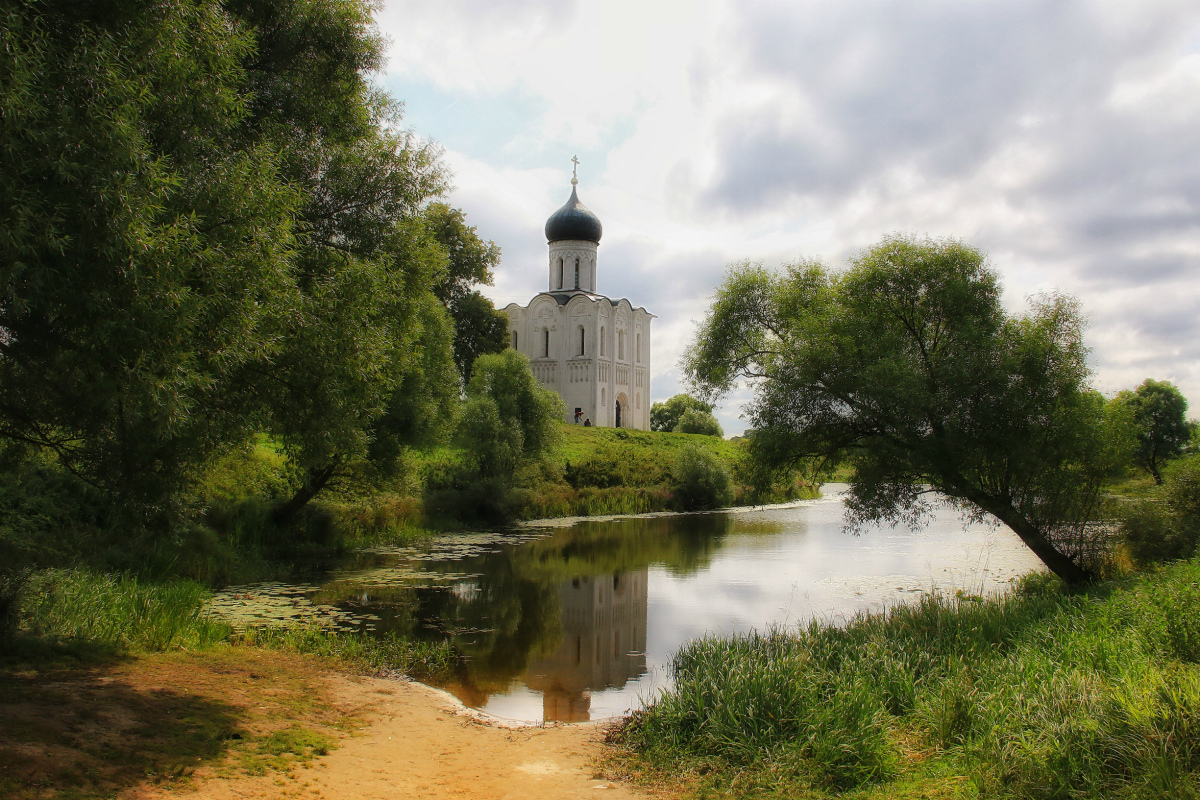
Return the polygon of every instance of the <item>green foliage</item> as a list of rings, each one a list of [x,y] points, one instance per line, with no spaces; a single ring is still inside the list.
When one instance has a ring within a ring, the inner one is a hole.
[[[733,266],[719,290],[686,364],[688,374],[706,393],[728,391],[740,377],[757,378],[755,398],[749,408],[752,452],[766,464],[790,466],[848,461],[855,469],[848,503],[853,520],[920,523],[929,504],[923,499],[929,486],[959,503],[970,513],[993,516],[1011,527],[1056,574],[1075,582],[1089,579],[1088,561],[1097,557],[1095,531],[1101,484],[1118,455],[1102,398],[1087,389],[1088,371],[1082,317],[1076,301],[1062,296],[1040,297],[1026,316],[1010,317],[1002,309],[998,279],[980,251],[953,240],[932,241],[895,236],[862,253],[845,273],[836,276],[815,262],[795,263],[778,275],[747,263]]]
[[[1113,402],[1128,409],[1134,436],[1133,461],[1152,476],[1159,485],[1163,480],[1161,472],[1163,465],[1184,452],[1197,426],[1186,419],[1187,403],[1181,392],[1169,382],[1147,379],[1133,392],[1126,391],[1120,392]]]
[[[1185,517],[1200,520],[1200,455],[1192,455],[1173,462],[1165,471],[1164,486],[1164,498],[1166,503],[1175,513]]]
[[[295,219],[303,197],[276,175],[281,166],[280,149],[261,137],[247,136],[250,64],[255,60],[254,29],[215,2],[177,0],[148,6],[110,3],[11,2],[2,9],[0,148],[6,153],[0,186],[0,435],[5,441],[45,449],[90,482],[122,497],[126,505],[157,504],[186,478],[184,466],[243,436],[250,420],[241,414],[237,394],[249,366],[262,360],[270,330],[289,297],[288,259],[296,242]]]
[[[446,273],[433,290],[445,305],[454,321],[455,332],[453,346],[454,360],[464,385],[470,380],[474,360],[480,355],[501,352],[508,345],[508,321],[504,313],[495,309],[491,301],[472,288],[476,285],[493,285],[494,270],[500,263],[500,249],[494,242],[481,240],[474,227],[467,225],[463,212],[441,203],[432,203],[426,213],[430,233],[446,252],[448,260]]]
[[[689,410],[700,412],[711,415],[714,409],[713,405],[687,394],[681,393],[664,402],[653,403],[651,409],[651,431],[664,432],[676,431],[681,418]],[[677,431],[687,433],[694,433],[698,431]]]
[[[447,677],[459,663],[459,657],[447,642],[419,642],[390,633],[380,636],[373,636],[361,633],[334,632],[313,624],[277,627],[257,627],[244,632],[236,641],[243,644],[315,655],[340,661],[357,669],[373,673],[399,673],[419,679]]]
[[[277,521],[289,521],[317,492],[366,463],[383,475],[397,469],[408,447],[424,445],[451,430],[459,385],[452,358],[454,328],[434,289],[456,280],[484,280],[499,251],[478,239],[459,212],[429,203],[447,188],[439,150],[402,129],[399,104],[377,90],[370,74],[381,67],[384,49],[366,2],[168,0],[157,4],[14,2],[4,8],[0,143],[13,165],[0,180],[0,436],[10,460],[49,454],[111,499],[111,524],[162,530],[178,524],[186,488],[215,460],[265,429],[280,444],[294,480],[290,499],[276,509]]]
[[[543,484],[531,488],[527,493],[519,515],[526,519],[547,519],[564,517],[638,514],[676,510],[674,493],[666,486],[634,487],[620,485],[600,488],[589,486],[577,488],[562,484]]]
[[[694,445],[684,447],[679,453],[674,464],[672,487],[679,506],[685,510],[715,509],[729,505],[733,498],[733,492],[729,471],[725,464],[711,452]]]
[[[1120,510],[1120,533],[1136,563],[1143,566],[1190,557],[1195,552],[1197,541],[1200,536],[1200,520],[1183,518],[1157,500],[1134,500]]]
[[[1194,555],[1200,542],[1200,456],[1189,456],[1169,464],[1164,470],[1161,496],[1140,499],[1126,503],[1119,510],[1120,532],[1137,564],[1146,565],[1187,558]]]
[[[828,788],[839,790],[881,782],[878,796],[896,796],[893,775],[921,767],[903,756],[912,747],[927,749],[935,775],[969,776],[977,794],[1026,798],[1185,796],[1200,767],[1195,735],[1200,732],[1199,593],[1200,565],[1190,563],[1101,588],[1092,597],[1064,591],[1059,583],[1036,576],[1015,594],[996,598],[926,596],[919,603],[853,619],[845,626],[815,623],[796,631],[777,630],[727,639],[705,638],[686,645],[673,660],[675,687],[633,718],[623,736],[650,763],[700,763],[727,782],[736,774],[792,774],[786,796]]]
[[[163,583],[145,582],[131,575],[99,574],[83,570],[46,570],[34,574],[25,589],[21,612],[20,632],[43,640],[65,642],[81,640],[99,644],[121,651],[155,652],[175,648],[205,647],[224,640],[231,632],[229,625],[206,616],[202,606],[209,596],[207,589],[192,581],[174,580]]]
[[[683,412],[673,430],[678,433],[697,434],[709,436],[723,437],[723,431],[719,423],[712,414],[695,409],[688,409]]]
[[[541,388],[532,374],[527,357],[517,351],[507,350],[501,353],[482,356],[476,360],[471,380],[467,387],[467,400],[459,430],[459,439],[481,477],[510,479],[522,464],[549,458],[561,437],[562,402],[557,394]]]

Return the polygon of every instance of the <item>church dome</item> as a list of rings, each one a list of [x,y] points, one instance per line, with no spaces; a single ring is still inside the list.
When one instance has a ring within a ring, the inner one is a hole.
[[[579,240],[588,241],[598,244],[602,235],[602,226],[599,219],[579,201],[574,185],[570,198],[566,204],[552,214],[548,219],[545,226],[545,233],[548,243],[564,240]]]

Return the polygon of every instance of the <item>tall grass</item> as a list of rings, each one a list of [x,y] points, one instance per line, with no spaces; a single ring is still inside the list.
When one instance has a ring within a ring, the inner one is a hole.
[[[586,487],[573,488],[566,484],[543,483],[524,493],[520,516],[526,519],[543,519],[560,517],[634,514],[670,510],[675,506],[672,492],[667,487],[631,487],[619,486],[603,488]]]
[[[361,633],[335,632],[310,624],[279,627],[259,627],[248,630],[235,642],[273,649],[280,649],[335,659],[358,669],[375,673],[400,673],[418,679],[449,676],[460,663],[460,659],[450,643],[413,641],[390,633],[377,637]]]
[[[204,587],[190,580],[173,580],[163,583],[144,582],[131,575],[100,574],[81,570],[46,570],[34,574],[24,588],[19,629],[24,634],[50,641],[87,641],[125,650],[154,652],[176,647],[201,648],[225,640],[231,633],[230,625],[205,615],[203,605],[210,594]]]
[[[418,678],[448,676],[459,664],[459,656],[447,642],[417,642],[391,634],[376,637],[361,633],[332,631],[313,624],[257,628],[237,632],[227,623],[209,616],[203,608],[210,595],[204,587],[192,581],[145,582],[133,576],[101,574],[80,570],[47,570],[33,574],[23,593],[18,641],[74,645],[85,644],[112,652],[157,652],[173,649],[200,649],[224,642],[311,654],[335,660],[353,668],[376,673],[401,673]]]
[[[859,616],[842,627],[816,622],[801,630],[775,630],[727,639],[707,638],[688,644],[674,659],[675,688],[630,721],[624,736],[650,761],[715,756],[726,771],[770,770],[781,764],[797,765],[801,783],[838,790],[884,781],[904,770],[904,743],[915,738],[968,773],[981,794],[1036,798],[1191,796],[1200,764],[1200,564],[1188,563],[1093,590],[1089,595],[1071,594],[1041,576],[1030,580],[1013,595],[994,598],[931,596],[882,614]]]

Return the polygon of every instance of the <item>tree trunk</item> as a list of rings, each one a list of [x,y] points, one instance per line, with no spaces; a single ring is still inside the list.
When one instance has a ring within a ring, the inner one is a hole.
[[[1086,583],[1094,579],[1094,574],[1083,568],[1058,550],[1048,538],[1013,507],[1009,504],[979,504],[984,510],[996,517],[1014,531],[1018,536],[1050,570],[1067,584],[1078,585]]]
[[[327,465],[309,469],[304,483],[293,496],[273,510],[271,517],[274,523],[281,526],[289,524],[293,521],[302,508],[326,487],[336,472],[339,462],[335,461]]]

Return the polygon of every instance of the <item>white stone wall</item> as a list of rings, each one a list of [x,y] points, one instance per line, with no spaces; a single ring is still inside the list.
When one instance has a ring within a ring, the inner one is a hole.
[[[615,302],[600,295],[571,292],[567,302],[560,304],[554,293],[540,293],[525,307],[512,303],[505,309],[509,317],[510,343],[530,358],[534,375],[544,387],[555,391],[562,397],[566,408],[564,421],[573,422],[576,407],[596,426],[611,427],[616,425],[616,403],[621,402],[621,427],[649,430],[650,327],[653,315],[623,299]]]
[[[598,244],[580,240],[563,240],[549,244],[548,279],[547,285],[550,291],[569,291],[577,289],[596,294],[596,271]]]

